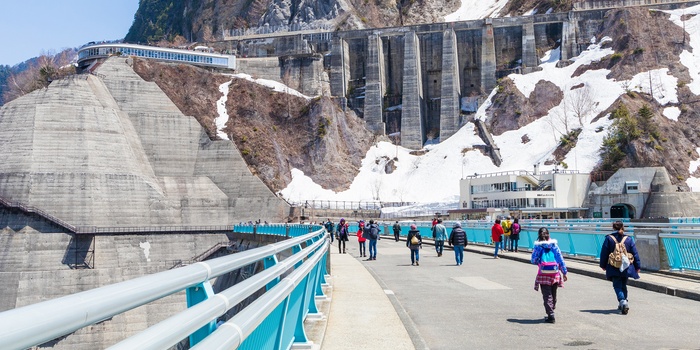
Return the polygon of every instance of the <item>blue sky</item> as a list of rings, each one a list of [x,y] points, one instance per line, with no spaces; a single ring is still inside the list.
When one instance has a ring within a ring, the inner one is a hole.
[[[123,39],[133,22],[134,15],[138,7],[139,0],[1,0],[0,5],[0,65],[14,65],[39,55],[43,52],[58,52],[65,48],[78,47],[90,41]]]

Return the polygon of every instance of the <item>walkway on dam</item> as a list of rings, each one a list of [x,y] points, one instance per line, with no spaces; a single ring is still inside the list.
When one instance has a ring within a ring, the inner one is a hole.
[[[337,241],[331,249],[330,301],[325,308],[330,310],[324,329],[325,335],[314,340],[321,343],[321,349],[454,349],[561,348],[573,346],[602,349],[623,348],[700,348],[700,300],[700,280],[643,272],[638,288],[629,286],[630,313],[624,316],[619,314],[611,283],[603,278],[604,274],[595,262],[575,259],[566,259],[570,279],[558,293],[557,324],[545,324],[541,294],[533,290],[536,267],[529,263],[530,252],[506,253],[499,259],[493,259],[491,247],[468,245],[463,266],[455,266],[453,250],[446,250],[442,257],[437,257],[433,246],[425,243],[421,253],[420,266],[411,266],[409,251],[404,241],[396,242],[388,237],[379,241],[377,261],[367,261],[359,257],[356,239],[350,237],[347,254],[338,254]],[[683,297],[667,295],[676,291],[685,293]]]

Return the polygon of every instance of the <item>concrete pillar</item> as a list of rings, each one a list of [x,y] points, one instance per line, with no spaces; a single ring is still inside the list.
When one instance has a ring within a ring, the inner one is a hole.
[[[539,59],[536,50],[536,45],[534,25],[532,16],[526,17],[525,18],[527,22],[522,25],[522,61],[523,73],[530,73],[539,65]]]
[[[368,128],[378,135],[382,135],[386,132],[383,120],[383,98],[385,93],[386,87],[384,75],[384,57],[381,37],[376,34],[371,34],[368,38],[368,49],[365,96],[364,118]]]
[[[484,95],[488,95],[492,89],[496,86],[496,62],[495,47],[494,32],[492,22],[490,18],[487,18],[482,29],[482,39],[481,62],[481,82],[483,93]]]
[[[300,87],[299,91],[308,96],[318,96],[322,95],[322,89],[323,81],[322,76],[324,71],[323,62],[323,56],[319,54],[314,54],[306,57],[300,57],[301,65]]]
[[[440,141],[442,142],[451,136],[459,129],[460,105],[460,77],[459,73],[456,35],[453,29],[447,29],[443,34],[442,70],[441,93],[440,130]]]
[[[578,52],[576,32],[577,21],[573,12],[569,12],[569,17],[567,22],[563,22],[562,29],[562,36],[560,48],[561,54],[560,60],[567,60],[579,54]]]
[[[401,124],[401,145],[407,148],[414,149],[421,149],[423,145],[423,122],[424,106],[420,52],[420,45],[419,40],[415,32],[407,32],[404,37],[404,64],[402,109]]]
[[[348,81],[350,80],[349,57],[349,51],[347,42],[343,39],[337,36],[333,38],[332,56],[331,59],[331,92],[332,96],[339,97],[343,110],[347,105],[347,95]]]

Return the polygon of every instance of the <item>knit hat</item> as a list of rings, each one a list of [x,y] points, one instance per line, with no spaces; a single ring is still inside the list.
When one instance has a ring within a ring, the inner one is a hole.
[[[410,227],[411,230],[414,230],[418,227],[414,224],[411,224]]]
[[[461,223],[457,222],[456,222],[453,227],[454,228],[461,228]]]

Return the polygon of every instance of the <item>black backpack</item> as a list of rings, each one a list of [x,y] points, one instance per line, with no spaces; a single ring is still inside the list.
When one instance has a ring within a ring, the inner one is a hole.
[[[373,224],[369,226],[369,239],[375,240],[378,238],[379,234],[379,230],[377,225],[375,224]]]

